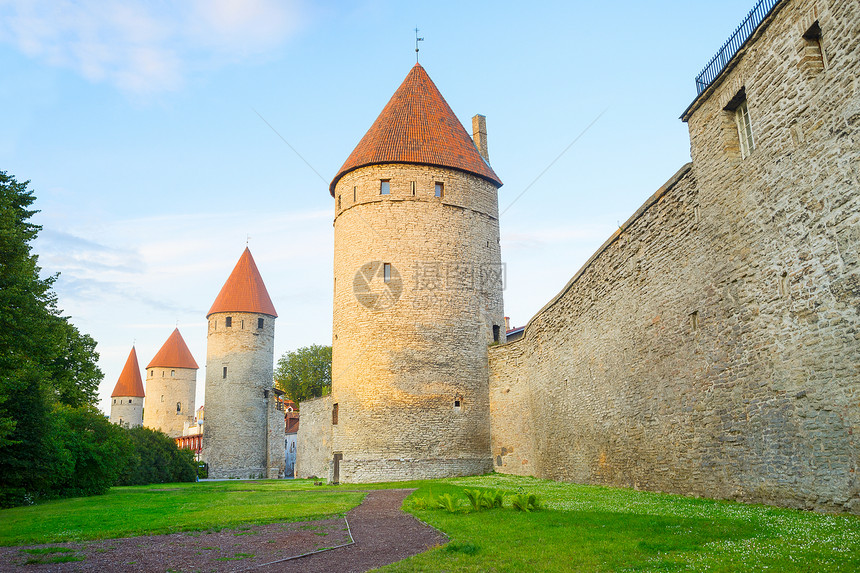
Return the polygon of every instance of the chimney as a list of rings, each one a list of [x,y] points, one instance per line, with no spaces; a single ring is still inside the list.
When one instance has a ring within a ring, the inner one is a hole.
[[[489,163],[487,140],[486,117],[477,113],[472,119],[473,135],[473,140],[478,150],[485,160]]]
[[[505,316],[504,318],[505,330],[506,332],[510,330],[511,330],[510,319],[510,317]]]

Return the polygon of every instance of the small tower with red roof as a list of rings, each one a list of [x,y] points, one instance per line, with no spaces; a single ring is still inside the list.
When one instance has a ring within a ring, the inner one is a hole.
[[[277,314],[250,251],[246,248],[207,314],[208,322],[205,401],[206,411],[203,440],[203,458],[209,465],[209,476],[213,478],[233,478],[282,477],[284,468],[284,416],[278,409],[273,382],[274,350],[274,324]]]
[[[111,396],[111,405],[110,422],[128,428],[142,426],[145,394],[135,347],[131,350],[123,369]]]
[[[194,419],[197,372],[198,366],[177,327],[146,367],[146,386],[148,390],[145,406],[143,423],[147,427],[164,432],[172,437],[181,436],[186,423],[192,423]]]

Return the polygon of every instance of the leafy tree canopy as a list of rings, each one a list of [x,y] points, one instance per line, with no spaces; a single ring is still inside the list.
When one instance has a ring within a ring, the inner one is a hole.
[[[331,389],[332,346],[313,345],[286,352],[278,361],[274,375],[277,387],[284,391],[287,397],[297,403],[309,399],[329,394]]]
[[[46,464],[58,463],[57,456],[63,457],[52,441],[53,422],[52,412],[59,404],[77,408],[93,405],[102,374],[97,365],[98,356],[93,338],[79,332],[57,308],[57,299],[52,289],[58,275],[40,278],[40,268],[31,244],[42,228],[30,220],[37,211],[31,208],[36,198],[26,182],[20,182],[0,170],[0,490],[24,492],[26,498],[48,494],[51,484],[44,480]],[[92,432],[92,428],[80,423],[80,431]],[[83,490],[87,488],[76,485],[65,488]]]

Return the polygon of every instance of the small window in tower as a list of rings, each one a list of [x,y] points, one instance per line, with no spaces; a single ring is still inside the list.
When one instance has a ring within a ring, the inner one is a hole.
[[[162,373],[162,377],[165,377],[165,372],[163,369]]]
[[[232,317],[227,316],[225,320],[225,326],[228,327],[232,327]]]
[[[500,326],[498,325],[494,325],[492,326],[493,338],[493,342],[499,342],[500,338]]]
[[[171,370],[171,377],[175,377],[175,370]]]
[[[338,403],[334,403],[332,407],[332,425],[337,425],[338,423],[339,411],[339,407]]]
[[[113,404],[116,404],[116,399],[114,399],[113,402]]]
[[[177,402],[176,407],[176,412],[178,415],[181,411],[181,402]]]
[[[338,196],[338,209],[340,210],[342,207],[342,199],[340,193]]]
[[[240,322],[240,328],[243,329],[244,329],[244,320],[243,318]]]
[[[161,395],[161,402],[164,402],[164,395]]]
[[[435,197],[439,198],[443,197],[444,189],[444,184],[441,182],[436,182],[435,184],[434,191]]]
[[[262,318],[258,318],[257,324],[257,328],[259,329],[263,329],[264,327],[264,319]]]
[[[358,187],[354,186],[353,193],[353,199],[354,203],[356,201],[357,193],[357,188]]]
[[[411,183],[411,193],[414,197],[416,194],[416,183],[417,182],[413,181]]]
[[[381,180],[380,183],[380,194],[382,195],[386,195],[390,194],[390,180],[385,179],[387,180]]]
[[[150,371],[150,376],[153,376],[154,378],[154,369]]]
[[[222,374],[222,378],[225,379],[227,378],[227,368],[225,365],[223,368]]]
[[[385,263],[383,264],[383,268],[384,282],[386,283],[390,282],[391,278],[391,264],[389,263]]]

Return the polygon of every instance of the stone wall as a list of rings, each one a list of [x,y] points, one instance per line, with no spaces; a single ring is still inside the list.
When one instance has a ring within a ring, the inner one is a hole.
[[[339,476],[344,482],[433,477],[443,475],[481,473],[491,469],[487,383],[487,347],[493,340],[495,325],[503,340],[502,284],[498,227],[497,189],[489,182],[461,171],[418,165],[390,164],[360,168],[340,178],[335,189],[335,232],[332,402],[338,406],[338,423],[333,426],[333,454],[343,454]],[[390,195],[380,195],[380,180],[390,181]],[[383,264],[391,264],[390,283],[383,282]],[[435,182],[444,184],[442,197],[435,197]]]
[[[332,455],[332,403],[330,395],[302,402],[299,407],[300,417],[299,429],[297,435],[297,447],[295,473],[295,478],[330,478]]]
[[[147,396],[145,403],[143,424],[147,427],[161,431],[172,437],[182,436],[186,422],[193,423],[196,411],[195,400],[197,370],[188,368],[168,368],[154,367],[146,370],[146,384]]]
[[[142,425],[144,401],[144,397],[111,397],[111,405],[110,422],[128,428],[133,428]]]
[[[490,351],[493,453],[497,471],[558,479],[818,509],[860,512],[860,314],[860,85],[855,67],[860,58],[860,3],[791,0],[775,11],[714,85],[696,99],[683,117],[689,123],[693,161],[660,190],[602,247],[557,296],[528,323],[523,338]],[[732,111],[740,92],[746,95],[755,144],[752,154],[742,159]],[[815,52],[803,35],[818,19],[826,61],[816,65]]]
[[[209,476],[215,478],[252,478],[268,475],[268,448],[269,404],[274,401],[273,388],[273,362],[274,318],[263,314],[234,312],[212,314],[209,318],[207,345],[206,386],[206,406],[202,457],[209,465]],[[226,327],[226,317],[231,317],[232,326]],[[263,318],[263,329],[258,329],[258,321]]]
[[[276,479],[285,477],[286,457],[286,451],[285,420],[284,411],[278,408],[278,403],[274,390],[269,389],[265,394],[268,418],[266,442],[267,454],[267,478]]]

